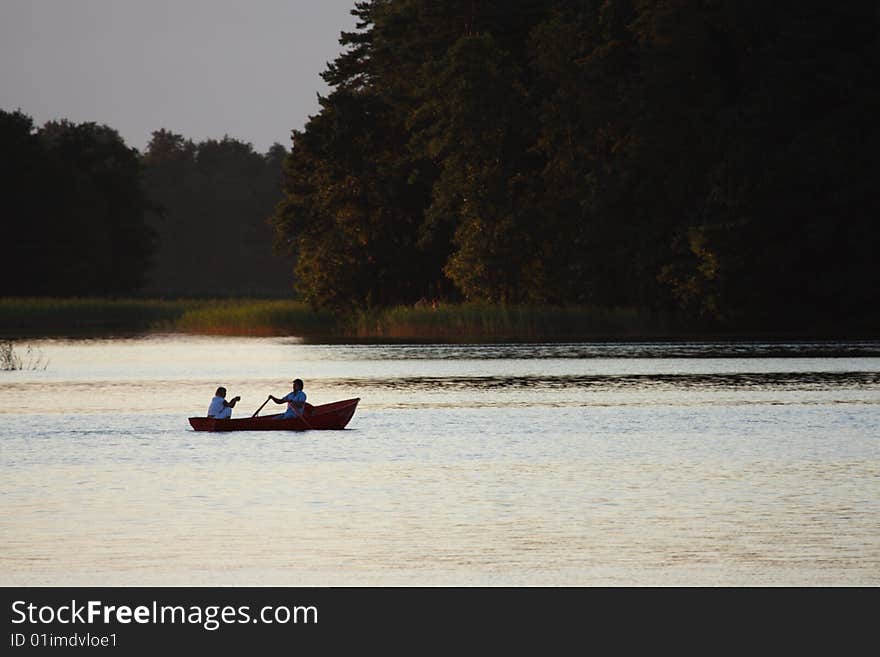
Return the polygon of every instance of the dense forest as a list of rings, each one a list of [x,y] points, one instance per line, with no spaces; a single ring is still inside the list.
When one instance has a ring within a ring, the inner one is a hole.
[[[0,296],[150,296],[167,297],[290,296],[292,259],[275,255],[272,244],[273,229],[267,221],[279,199],[281,168],[287,149],[275,144],[265,156],[255,152],[249,144],[228,138],[194,143],[166,130],[156,131],[144,154],[127,146],[114,129],[92,123],[50,122],[39,128],[24,113],[0,111],[0,168],[4,186],[3,257],[0,261]]]
[[[430,300],[639,309],[669,313],[715,327],[797,329],[813,325],[876,326],[878,275],[877,117],[880,113],[880,11],[872,1],[610,0],[504,2],[500,0],[367,0],[353,4],[358,29],[341,34],[342,54],[321,73],[331,89],[302,130],[294,130],[291,152],[276,143],[265,155],[231,137],[197,143],[160,128],[143,153],[128,147],[110,126],[53,121],[39,128],[21,111],[0,111],[1,173],[5,191],[0,296],[107,296],[200,297],[297,295],[318,309],[373,309]]]
[[[268,219],[280,197],[281,168],[288,151],[278,143],[264,155],[255,152],[250,144],[229,138],[195,143],[167,130],[155,131],[143,157],[145,195],[160,209],[150,222],[159,240],[143,293],[153,296],[194,297],[224,297],[228,296],[273,297],[292,295],[292,258],[277,257],[273,249],[273,232]]]
[[[143,191],[140,160],[136,151],[127,147],[114,129],[90,123],[76,125],[66,121],[53,121],[36,130],[31,118],[21,113],[0,111],[0,143],[3,147],[0,163],[0,176],[3,182],[3,256],[0,260],[0,296],[114,296],[130,293],[144,284],[150,256],[155,246],[155,236],[145,217],[151,207]]]
[[[433,298],[511,303],[588,304],[671,310],[729,325],[799,326],[820,317],[844,324],[877,315],[878,253],[877,117],[880,113],[880,14],[874,1],[608,0],[507,2],[502,0],[369,0],[356,3],[357,31],[341,35],[345,50],[322,74],[333,91],[320,99],[321,109],[295,136],[285,165],[284,198],[274,217],[277,244],[296,257],[295,282],[300,295],[315,306],[335,308],[383,306]]]

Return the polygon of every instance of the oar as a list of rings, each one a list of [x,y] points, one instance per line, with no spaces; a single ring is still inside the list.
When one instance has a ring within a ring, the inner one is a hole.
[[[252,418],[257,416],[257,415],[262,409],[270,399],[270,397],[267,397],[267,398],[263,403],[255,412],[252,416]]]

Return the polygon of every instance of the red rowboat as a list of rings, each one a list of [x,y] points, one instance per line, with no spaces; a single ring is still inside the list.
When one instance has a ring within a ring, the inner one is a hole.
[[[312,429],[339,430],[345,428],[355,411],[360,398],[356,398],[317,406],[311,406],[311,411],[307,409],[305,417],[299,418],[281,419],[281,414],[246,418],[219,419],[204,417],[189,417],[189,422],[195,431],[254,431],[258,430],[271,431],[299,431]]]

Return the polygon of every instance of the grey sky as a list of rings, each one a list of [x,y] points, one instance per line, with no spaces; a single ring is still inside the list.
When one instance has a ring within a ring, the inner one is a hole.
[[[48,120],[66,118],[75,122],[94,121],[116,128],[128,145],[143,150],[153,131],[163,127],[197,141],[228,135],[251,143],[262,153],[275,141],[290,148],[290,130],[299,129],[318,109],[316,94],[329,91],[319,75],[340,51],[339,32],[354,30],[353,0],[0,0],[0,109],[8,111],[19,109],[40,125]]]

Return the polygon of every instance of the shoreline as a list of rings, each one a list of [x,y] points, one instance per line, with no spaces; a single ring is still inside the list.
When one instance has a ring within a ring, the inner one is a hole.
[[[309,343],[417,343],[660,342],[699,342],[870,341],[880,339],[880,325],[867,319],[852,326],[810,323],[811,329],[724,327],[688,322],[680,317],[631,308],[508,306],[485,304],[444,304],[438,308],[406,306],[344,314],[313,310],[301,302],[281,299],[198,299],[0,298],[0,340],[8,341],[44,338],[75,339],[142,336],[160,334],[274,337],[298,337]]]

